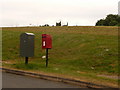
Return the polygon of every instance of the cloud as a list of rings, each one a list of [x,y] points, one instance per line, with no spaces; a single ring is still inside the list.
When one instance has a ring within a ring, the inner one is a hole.
[[[38,24],[43,24],[48,23],[52,24],[56,21],[60,19],[64,21],[68,21],[71,22],[71,25],[75,23],[83,25],[94,25],[97,19],[103,18],[108,14],[112,13],[116,13],[118,8],[117,6],[118,0],[110,0],[109,1],[105,0],[2,0],[0,3],[2,3],[2,21],[3,19],[2,25],[6,25],[27,24],[31,23]]]

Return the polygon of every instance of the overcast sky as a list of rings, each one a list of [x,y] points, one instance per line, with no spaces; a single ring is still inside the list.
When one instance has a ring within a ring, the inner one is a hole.
[[[70,26],[74,25],[87,26],[87,25],[94,26],[98,19],[104,18],[109,14],[117,14],[118,12],[118,3],[120,0],[0,0],[0,19],[2,19],[0,22],[0,26],[24,26],[32,24],[33,25],[45,25],[43,24],[55,25],[55,23],[61,20],[63,23],[61,24],[65,24],[68,22]]]

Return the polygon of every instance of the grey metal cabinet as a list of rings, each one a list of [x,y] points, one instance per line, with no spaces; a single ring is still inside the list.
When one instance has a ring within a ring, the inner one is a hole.
[[[25,57],[33,57],[34,55],[34,41],[35,35],[32,33],[22,33],[20,36],[20,56]]]

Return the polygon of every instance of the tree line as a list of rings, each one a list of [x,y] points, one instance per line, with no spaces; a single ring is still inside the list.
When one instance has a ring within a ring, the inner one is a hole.
[[[118,15],[111,14],[107,15],[108,16],[104,19],[101,19],[97,21],[95,26],[120,26],[120,16]]]

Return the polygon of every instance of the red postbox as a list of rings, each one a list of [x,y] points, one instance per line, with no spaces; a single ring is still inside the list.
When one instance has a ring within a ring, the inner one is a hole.
[[[52,39],[50,35],[46,34],[42,34],[42,48],[45,49],[46,49],[46,68],[48,65],[48,49],[51,49],[52,47]]]
[[[51,49],[52,47],[52,39],[50,35],[46,34],[42,34],[42,48],[45,49]]]

